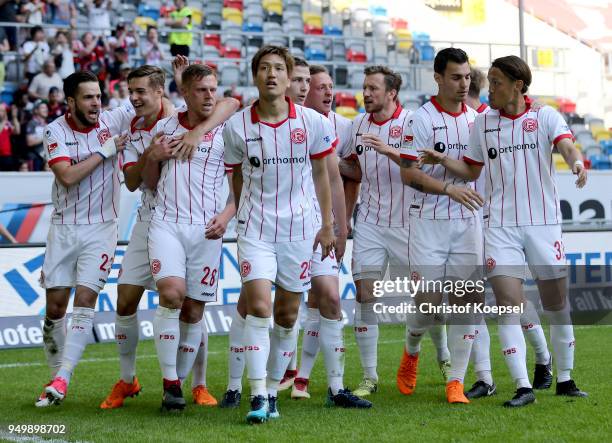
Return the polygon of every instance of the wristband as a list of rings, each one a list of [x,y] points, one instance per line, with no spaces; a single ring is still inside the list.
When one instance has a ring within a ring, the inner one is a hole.
[[[112,137],[105,141],[101,147],[97,152],[99,154],[105,158],[106,159],[117,154],[117,149],[115,141],[115,137]]]
[[[582,160],[576,160],[573,165],[573,168],[577,166],[578,165],[580,165],[584,170],[584,164]]]
[[[100,155],[100,157],[104,160],[106,160],[106,157],[99,151],[98,151],[94,153]]]

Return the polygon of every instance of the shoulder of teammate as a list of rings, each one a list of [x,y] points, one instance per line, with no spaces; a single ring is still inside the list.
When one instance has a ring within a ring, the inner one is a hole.
[[[338,139],[336,150],[338,157],[342,158],[346,158],[350,156],[352,136],[352,121],[344,116],[334,113],[335,123],[335,127],[336,135]]]
[[[475,115],[473,125],[470,131],[469,142],[466,150],[462,157],[464,161],[469,164],[480,166],[484,165],[484,154],[482,151],[481,135],[483,135],[483,128],[487,112]]]
[[[412,160],[418,160],[418,149],[432,148],[431,143],[433,139],[433,131],[431,122],[429,116],[423,106],[408,115],[404,123],[400,153],[400,157]]]
[[[251,105],[231,116],[224,124],[222,128],[222,137],[224,145],[224,162],[227,169],[241,164],[244,154],[245,142],[239,134],[238,129],[240,127],[244,127],[247,118],[249,118]]]
[[[71,157],[66,142],[64,134],[65,134],[61,127],[62,122],[65,122],[65,117],[62,116],[45,127],[43,134],[43,145],[48,157],[48,162],[49,166],[62,161],[71,162]]]
[[[119,135],[130,130],[132,120],[133,120],[136,115],[135,111],[132,107],[124,106],[120,106],[120,107],[102,112],[99,118],[108,126],[112,136]]]
[[[328,155],[333,151],[336,144],[336,132],[330,120],[323,115],[311,109],[303,107],[298,108],[296,105],[296,110],[302,113],[306,126],[305,130],[308,132],[307,136],[310,141],[309,148],[310,158],[315,159],[324,157]],[[293,140],[293,130],[291,136]],[[300,138],[296,136],[296,139]]]
[[[543,105],[539,110],[538,120],[544,125],[544,129],[549,141],[552,145],[556,145],[561,139],[568,138],[574,140],[573,134],[567,123],[559,112],[550,106],[548,105]]]

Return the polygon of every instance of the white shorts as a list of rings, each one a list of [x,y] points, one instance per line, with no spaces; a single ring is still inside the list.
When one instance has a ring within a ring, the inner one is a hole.
[[[85,286],[98,293],[104,287],[113,264],[118,235],[117,224],[114,220],[104,223],[85,225],[67,225],[51,224],[48,234],[44,262],[42,267],[40,283],[43,288],[47,288]]]
[[[567,269],[562,238],[562,232],[561,225],[552,225],[486,228],[484,231],[485,235],[485,261],[488,277],[499,276],[508,276],[525,280],[525,264],[527,263],[534,279],[548,280],[566,277]]]
[[[156,290],[156,286],[152,276],[150,267],[147,241],[149,226],[149,221],[138,222],[134,225],[128,246],[122,260],[121,267],[119,273],[118,284],[127,284],[137,286],[141,286],[151,290]]]
[[[316,251],[312,253],[311,277],[326,276],[331,276],[338,277],[340,266],[336,259],[334,251],[332,250],[329,255],[323,260],[321,260],[321,246],[319,245]]]
[[[204,302],[215,302],[217,298],[217,289],[219,277],[219,270],[222,248],[222,239],[212,240],[205,239],[206,225],[181,224],[151,219],[148,237],[148,248],[151,272],[155,282],[167,277],[177,277],[186,280],[187,297]]]
[[[237,241],[240,272],[243,283],[257,279],[264,279],[269,280],[287,291],[299,293],[310,290],[311,268],[314,239],[291,242],[270,242],[251,238],[243,236],[239,236]]]
[[[417,280],[421,278],[434,281],[446,278],[464,280],[481,278],[482,252],[482,229],[480,219],[476,217],[461,219],[446,219],[440,220],[426,219],[410,215],[410,263],[411,277]]]
[[[408,276],[409,255],[408,255],[410,231],[410,227],[383,227],[368,223],[358,221],[354,227],[353,235],[352,270],[354,281],[365,279],[383,280],[388,266],[391,278]]]

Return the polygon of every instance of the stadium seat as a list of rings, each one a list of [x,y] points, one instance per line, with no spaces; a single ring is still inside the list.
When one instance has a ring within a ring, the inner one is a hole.
[[[420,54],[422,62],[423,61],[433,61],[435,57],[435,50],[433,46],[429,45],[426,45],[421,48]]]
[[[306,47],[305,51],[304,52],[306,60],[311,61],[327,61],[327,57],[325,51],[320,50],[322,49],[316,48]]]
[[[364,106],[364,100],[363,93],[364,92],[360,91],[355,94],[355,99],[357,103],[357,108],[360,108]]]
[[[592,144],[584,147],[582,151],[584,156],[588,158],[595,157],[603,154],[603,149],[601,145],[596,144]]]
[[[192,22],[195,26],[200,27],[203,21],[203,11],[198,8],[192,7]]]
[[[238,66],[231,64],[227,64],[220,67],[220,83],[225,86],[230,86],[236,84],[236,85],[240,84],[241,76],[240,68]]]
[[[222,16],[223,20],[226,20],[236,24],[240,26],[242,26],[243,22],[243,18],[242,11],[234,8],[228,8],[224,7],[222,11]]]
[[[565,170],[569,170],[569,167],[565,161],[562,155],[558,153],[553,153],[553,160],[555,168],[558,171]]]
[[[263,32],[263,25],[264,24],[247,22],[243,24],[243,29],[242,27],[243,32],[249,32],[247,33],[254,32]]]
[[[336,39],[332,41],[331,48],[332,60],[337,61],[342,61],[342,62],[346,61],[346,47],[344,41],[340,39]]]
[[[612,162],[609,155],[598,155],[596,156],[589,157],[589,161],[591,162],[591,168],[594,169],[602,170],[607,169],[612,169]]]
[[[152,18],[148,16],[139,16],[134,20],[133,24],[138,27],[143,31],[146,31],[147,27],[150,26],[156,26],[158,25],[157,21]]]
[[[309,25],[316,28],[323,28],[323,23],[321,15],[309,12],[304,12],[302,16],[305,25]]]
[[[221,52],[221,56],[225,58],[241,58],[242,54],[241,53],[241,49],[240,49],[233,47],[227,46],[223,48]]]
[[[213,46],[213,47],[217,48],[218,52],[221,48],[221,36],[218,34],[205,34],[204,39],[204,45]]]
[[[576,109],[576,103],[571,100],[563,98],[558,98],[557,100],[559,107],[559,111],[566,114],[575,113]]]
[[[357,110],[355,108],[349,107],[336,107],[336,108],[335,112],[349,119],[350,120],[354,120],[355,117],[359,114]]]
[[[313,26],[307,23],[305,23],[303,29],[304,34],[311,35],[323,35],[323,29],[320,27]]]
[[[240,34],[229,33],[225,33],[221,35],[221,43],[222,47],[220,48],[220,52],[223,53],[224,49],[223,47],[238,48],[238,49],[242,48],[243,44],[243,36]]]
[[[394,34],[396,38],[397,42],[396,47],[399,52],[403,52],[407,53],[412,46],[412,35],[408,30],[404,29],[395,29]]]
[[[205,45],[203,48],[202,52],[202,56],[204,59],[219,58],[220,52],[219,48],[215,46],[209,45]]]
[[[335,102],[336,106],[341,107],[351,107],[357,110],[358,104],[357,100],[353,94],[342,92],[337,92],[335,95]]]
[[[332,0],[331,5],[332,9],[336,11],[337,13],[341,13],[344,10],[351,7],[353,5],[352,4],[351,0]]]
[[[232,8],[237,9],[241,11],[243,11],[244,7],[242,0],[224,0],[223,5],[226,8]]]
[[[153,7],[146,4],[141,3],[138,7],[137,11],[139,16],[144,17],[148,17],[152,19],[156,22],[159,20],[160,16],[160,12],[158,8]]]
[[[222,14],[217,12],[211,12],[205,14],[204,21],[204,28],[211,30],[221,30],[223,18],[222,20]]]
[[[378,5],[374,5],[369,7],[369,12],[370,12],[372,16],[379,17],[386,17],[387,15],[387,9],[383,6]]]
[[[342,87],[347,87],[348,85],[348,70],[346,66],[336,66],[334,69],[334,74],[333,76],[335,85],[337,88]]]
[[[364,52],[354,51],[350,49],[349,48],[346,52],[346,59],[348,62],[363,63],[367,62],[367,57],[365,53]]]
[[[337,26],[327,26],[327,25],[323,27],[323,33],[324,35],[333,36],[343,36],[343,32],[341,28]]]
[[[594,134],[593,134],[596,141],[598,142],[610,140],[612,138],[610,133],[611,132],[605,129],[598,129],[600,130],[596,130]]]
[[[362,89],[365,76],[363,69],[359,68],[351,68],[348,73],[348,84],[350,88],[357,89]]]
[[[386,39],[388,33],[392,31],[392,27],[389,21],[386,17],[375,17],[373,24],[373,32],[375,37],[379,39]]]
[[[287,12],[298,13],[301,17],[302,11],[302,4],[301,0],[285,0],[283,4],[283,14],[286,14]]]
[[[263,0],[262,4],[265,11],[269,13],[273,13],[278,15],[282,15],[283,13],[283,5],[281,0]]]
[[[408,30],[408,22],[405,20],[401,18],[391,18],[390,23],[394,30]]]

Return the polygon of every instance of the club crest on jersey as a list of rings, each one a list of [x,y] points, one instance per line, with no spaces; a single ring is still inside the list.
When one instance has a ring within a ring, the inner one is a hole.
[[[298,144],[304,143],[306,137],[304,129],[300,128],[296,128],[291,131],[291,136],[290,134],[291,140],[292,142]]]
[[[209,142],[213,140],[214,135],[212,131],[207,133],[206,133],[203,138],[204,143],[205,142]]]
[[[48,145],[48,153],[51,154],[57,149],[58,145],[57,141]]]
[[[486,263],[487,271],[490,272],[496,267],[496,262],[492,257],[488,257],[486,261]]]
[[[252,268],[250,262],[246,261],[248,260],[243,260],[240,264],[240,274],[242,278],[247,277],[250,273]]]
[[[97,137],[100,144],[102,145],[108,140],[112,137],[110,132],[106,127],[98,132]]]
[[[389,133],[389,134],[391,138],[397,138],[401,136],[402,131],[402,127],[400,126],[394,126],[390,128]]]
[[[538,127],[538,123],[536,119],[530,118],[528,118],[523,121],[522,126],[522,127],[524,131],[530,133],[536,131]]]
[[[161,268],[161,264],[160,260],[156,259],[153,259],[151,263],[151,271],[153,275],[157,275],[160,272]]]

